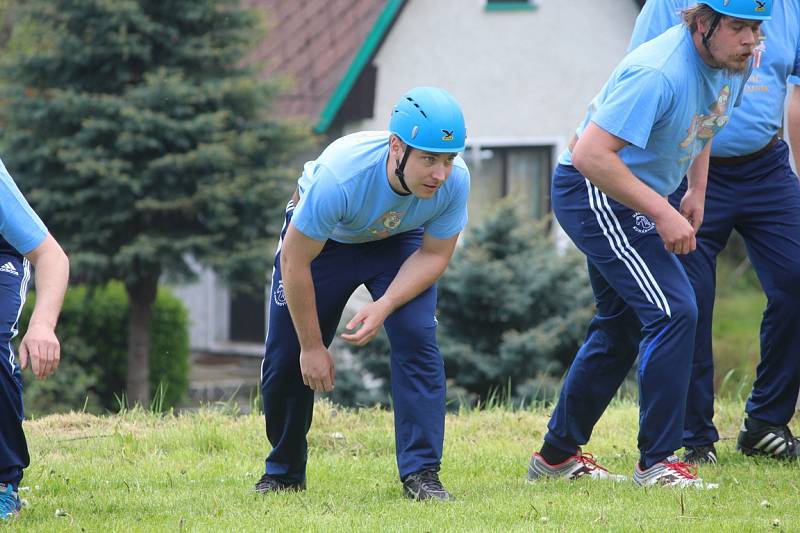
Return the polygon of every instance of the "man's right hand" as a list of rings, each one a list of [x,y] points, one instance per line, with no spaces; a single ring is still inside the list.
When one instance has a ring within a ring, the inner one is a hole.
[[[665,244],[665,249],[669,252],[680,254],[688,254],[696,249],[696,241],[694,229],[689,221],[675,209],[669,206],[659,218],[654,218],[657,232],[661,237]]]
[[[20,365],[23,370],[30,363],[33,373],[39,379],[44,379],[55,371],[60,361],[60,345],[52,327],[45,326],[40,324],[30,323],[26,333],[19,346]]]
[[[316,391],[323,392],[328,392],[332,391],[334,387],[335,367],[333,359],[328,350],[323,347],[309,350],[301,349],[300,360],[300,366],[304,384]]]

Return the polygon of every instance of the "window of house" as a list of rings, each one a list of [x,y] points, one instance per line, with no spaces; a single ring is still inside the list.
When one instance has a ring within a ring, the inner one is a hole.
[[[238,291],[232,291],[230,297],[230,319],[229,340],[238,342],[263,343],[265,339],[266,323],[266,316],[265,295],[263,291],[252,292]]]
[[[521,10],[533,10],[537,8],[537,6],[534,0],[487,0],[485,6],[486,11],[498,11]]]
[[[535,218],[540,218],[550,213],[550,182],[552,171],[552,161],[553,147],[548,145],[542,146],[487,146],[469,146],[463,155],[471,172],[471,186],[469,211],[471,222],[480,222],[489,211],[494,201],[509,197],[519,198],[528,209],[529,214]]]

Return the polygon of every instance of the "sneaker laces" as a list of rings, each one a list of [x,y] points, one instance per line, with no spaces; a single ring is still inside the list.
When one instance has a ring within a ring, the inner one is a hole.
[[[698,473],[698,468],[694,465],[680,461],[676,461],[674,462],[669,462],[665,463],[665,467],[675,472],[681,479],[696,480]]]
[[[575,456],[575,460],[586,466],[590,470],[601,470],[605,472],[609,472],[606,468],[600,465],[591,453],[587,452],[585,453],[580,450],[579,449]]]

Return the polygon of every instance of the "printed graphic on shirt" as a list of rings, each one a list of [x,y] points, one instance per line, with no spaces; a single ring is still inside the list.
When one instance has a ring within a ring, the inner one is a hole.
[[[726,85],[722,87],[715,103],[711,108],[708,114],[695,115],[691,121],[686,138],[680,144],[680,146],[686,154],[679,160],[682,162],[689,160],[693,160],[702,150],[708,140],[709,140],[727,123],[729,118],[726,114],[729,105],[730,93],[730,86]]]
[[[769,85],[765,83],[759,70],[764,62],[765,68],[768,68],[768,57],[764,57],[767,52],[766,37],[762,30],[758,46],[753,50],[753,59],[752,64],[753,70],[745,85],[745,93],[762,92],[770,92]],[[769,72],[765,75],[769,78]]]
[[[405,211],[389,211],[385,213],[369,226],[368,232],[380,238],[385,238],[393,234],[395,229],[399,226],[402,221]]]
[[[753,69],[757,69],[761,67],[762,56],[766,53],[767,49],[766,44],[766,35],[762,33],[760,37],[758,46],[754,48],[753,55]]]

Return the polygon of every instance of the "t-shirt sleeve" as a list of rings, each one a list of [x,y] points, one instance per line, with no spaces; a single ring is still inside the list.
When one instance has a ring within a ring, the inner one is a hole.
[[[450,176],[457,179],[448,203],[444,210],[437,216],[425,224],[425,231],[433,237],[442,240],[448,239],[460,233],[464,228],[467,222],[467,208],[470,185],[470,176],[469,171],[465,165],[456,176]]]
[[[40,245],[44,240],[47,234],[47,228],[25,199],[0,160],[0,235],[21,254],[27,254]]]
[[[648,0],[637,17],[628,50],[630,52],[642,44],[656,37],[675,25],[681,23],[680,11],[686,7],[687,0]]]
[[[660,71],[645,67],[629,67],[619,74],[613,86],[609,90],[605,98],[592,115],[591,120],[604,130],[640,148],[645,150],[652,129],[656,122],[665,115],[671,103],[673,91]]]
[[[343,188],[329,169],[323,165],[316,165],[314,169],[315,179],[305,190],[292,216],[291,223],[302,233],[312,239],[323,241],[327,240],[336,226],[344,217],[347,211],[347,197]]]

